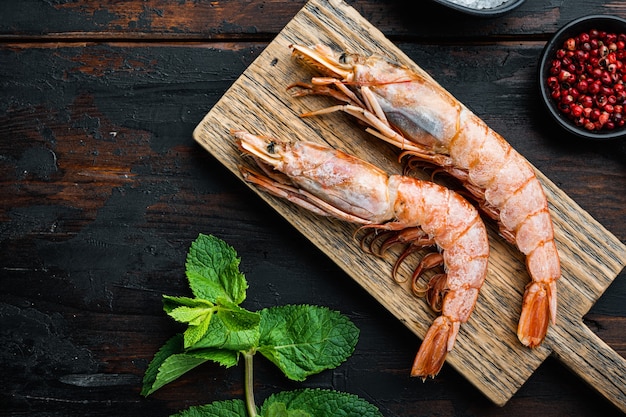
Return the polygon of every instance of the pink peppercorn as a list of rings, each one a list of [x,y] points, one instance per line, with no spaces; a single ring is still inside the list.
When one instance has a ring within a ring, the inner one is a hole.
[[[560,112],[570,119],[576,124],[592,131],[609,130],[624,126],[626,122],[623,114],[626,100],[626,34],[622,33],[618,34],[610,32],[592,29],[566,39],[550,62],[549,76],[546,80],[550,94]]]

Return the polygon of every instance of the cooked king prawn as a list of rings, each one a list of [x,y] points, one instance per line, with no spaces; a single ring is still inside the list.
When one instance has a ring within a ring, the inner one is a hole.
[[[302,141],[291,142],[254,135],[245,131],[232,131],[240,151],[255,158],[261,172],[256,172],[242,166],[240,170],[245,180],[276,196],[286,199],[315,213],[362,225],[361,228],[382,232],[385,237],[380,247],[381,252],[391,245],[400,242],[406,244],[406,252],[400,256],[393,270],[405,259],[405,255],[425,246],[436,246],[439,251],[425,256],[415,270],[412,287],[415,291],[426,295],[431,307],[441,313],[430,326],[415,358],[411,374],[423,378],[435,376],[441,368],[448,352],[452,350],[461,324],[469,319],[487,273],[489,250],[487,231],[477,209],[457,193],[435,183],[401,175],[388,175],[378,167],[328,146]],[[443,266],[445,272],[432,276],[426,289],[422,290],[416,283],[422,271],[439,265]]]
[[[311,46],[291,45],[293,58],[320,72],[324,77],[313,77],[310,83],[295,82],[290,88],[297,87],[295,96],[314,94],[331,96],[345,104],[308,113],[302,116],[312,116],[338,111],[343,111],[356,117],[368,126],[367,130],[376,137],[394,145],[403,150],[401,157],[408,157],[408,167],[416,161],[432,163],[457,178],[474,197],[484,212],[497,221],[501,235],[520,250],[526,257],[526,266],[531,279],[525,290],[517,333],[519,339],[526,346],[535,347],[544,340],[550,322],[555,323],[557,310],[557,281],[561,275],[559,256],[554,238],[552,222],[545,193],[531,165],[500,136],[438,84],[408,68],[391,62],[377,55],[367,56],[335,52],[325,45]]]

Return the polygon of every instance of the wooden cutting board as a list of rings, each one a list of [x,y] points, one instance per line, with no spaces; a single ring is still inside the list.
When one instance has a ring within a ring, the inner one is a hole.
[[[491,255],[488,275],[472,317],[461,328],[455,348],[448,356],[447,363],[456,369],[496,404],[503,405],[509,400],[547,357],[552,354],[626,413],[626,361],[602,341],[583,324],[582,318],[626,264],[626,247],[543,175],[538,172],[550,202],[562,267],[562,279],[558,282],[559,300],[558,325],[551,327],[543,345],[533,350],[523,347],[515,336],[524,286],[529,280],[523,258],[517,250],[499,237],[494,225],[488,225],[491,239]],[[418,71],[423,71],[351,7],[340,0],[311,0],[278,35],[226,93],[195,129],[193,138],[241,179],[237,166],[250,163],[243,159],[229,133],[230,128],[244,129],[256,134],[285,138],[324,142],[376,164],[391,173],[400,173],[401,168],[397,160],[397,150],[374,139],[343,114],[303,119],[298,114],[331,105],[329,99],[321,97],[293,98],[285,89],[291,82],[310,79],[311,73],[291,60],[289,44],[296,43],[307,45],[325,43],[350,52],[383,54]],[[328,256],[421,339],[435,316],[424,301],[411,295],[406,285],[396,283],[390,276],[392,256],[384,260],[363,254],[353,236],[355,225],[317,216],[252,188],[263,199]],[[407,363],[407,375],[412,364]]]

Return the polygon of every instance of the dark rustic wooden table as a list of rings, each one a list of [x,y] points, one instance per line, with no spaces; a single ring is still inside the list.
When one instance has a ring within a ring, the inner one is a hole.
[[[63,1],[9,0],[0,2],[0,372],[0,416],[167,416],[193,405],[242,397],[243,369],[206,364],[146,399],[139,395],[143,371],[158,348],[179,329],[163,312],[161,294],[188,295],[183,265],[188,246],[200,233],[213,234],[235,247],[250,285],[245,306],[253,310],[274,305],[305,303],[324,305],[347,314],[362,331],[355,354],[341,367],[310,378],[303,385],[287,381],[268,361],[256,360],[256,398],[303,386],[332,388],[357,394],[379,407],[385,416],[615,416],[620,412],[551,357],[503,408],[494,405],[452,368],[445,366],[438,377],[425,383],[409,377],[409,366],[420,341],[338,268],[193,141],[192,130],[242,72],[303,5],[305,1],[267,0],[194,1],[190,0]],[[568,21],[587,13],[626,15],[622,2],[567,0],[556,2],[530,0],[503,17],[485,19],[466,16],[426,1],[407,9],[402,0],[348,1],[438,81],[510,141],[513,146],[622,241],[626,241],[626,141],[599,143],[579,141],[556,128],[540,106],[536,83],[536,67],[540,51],[551,34]],[[617,352],[626,357],[626,272],[622,272],[584,319],[587,324]]]

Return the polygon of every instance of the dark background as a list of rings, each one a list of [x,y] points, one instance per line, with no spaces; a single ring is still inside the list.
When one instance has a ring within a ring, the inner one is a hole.
[[[305,1],[169,1],[151,0],[101,1],[5,0],[0,3],[0,347],[0,416],[167,416],[192,405],[243,397],[243,365],[228,369],[207,363],[146,399],[139,395],[144,370],[158,348],[180,328],[162,312],[161,295],[189,295],[183,268],[187,249],[198,233],[213,234],[233,246],[242,258],[241,268],[250,285],[244,307],[254,310],[275,305],[302,303],[324,305],[346,314],[362,330],[355,354],[343,365],[299,383],[287,381],[273,365],[260,357],[254,362],[257,404],[272,393],[303,387],[331,388],[354,393],[377,405],[385,416],[615,416],[621,413],[552,357],[547,360],[503,409],[492,404],[456,371],[446,365],[436,379],[425,382],[409,377],[409,368],[420,341],[378,303],[191,139],[193,129],[227,89],[302,6]],[[472,18],[426,0],[410,7],[403,1],[364,0],[348,2],[507,140],[621,241],[626,243],[626,144],[622,141],[597,143],[575,139],[555,127],[540,105],[536,81],[537,59],[547,39],[563,24],[584,14],[606,13],[626,17],[626,7],[619,2],[573,0],[553,1],[528,0],[516,10],[497,18]],[[585,323],[622,356],[626,355],[626,272],[622,272],[585,318]]]

